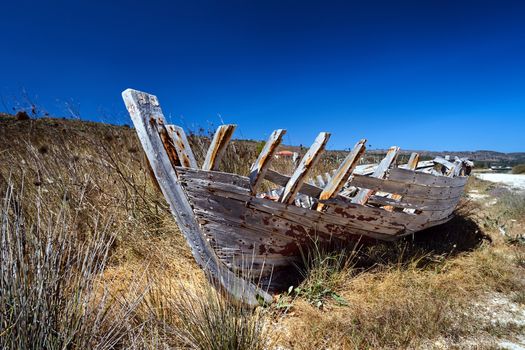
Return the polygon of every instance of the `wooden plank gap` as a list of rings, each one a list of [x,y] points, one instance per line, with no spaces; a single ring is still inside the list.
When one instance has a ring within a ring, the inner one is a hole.
[[[168,133],[172,140],[181,165],[183,167],[196,169],[198,166],[190,145],[186,135],[184,131],[181,127],[174,125],[167,125],[166,128]]]

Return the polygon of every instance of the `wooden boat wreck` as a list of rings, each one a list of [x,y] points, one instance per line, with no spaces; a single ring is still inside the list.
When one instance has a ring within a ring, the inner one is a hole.
[[[221,125],[214,136],[202,166],[198,166],[187,138],[182,128],[166,124],[156,96],[130,89],[123,92],[124,100],[159,186],[199,265],[228,292],[245,303],[254,305],[263,300],[269,303],[272,299],[267,289],[279,281],[278,275],[300,258],[301,248],[315,237],[322,241],[354,242],[359,239],[389,241],[449,221],[462,195],[472,163],[465,159],[450,160],[439,158],[429,161],[419,161],[418,154],[412,153],[408,164],[396,166],[399,147],[391,147],[379,164],[357,165],[365,150],[365,140],[360,140],[333,173],[312,179],[311,174],[323,151],[330,135],[324,132],[319,134],[310,148],[300,161],[290,177],[270,170],[271,162],[286,130],[277,130],[273,132],[252,167],[248,177],[216,171],[234,130],[234,125]],[[264,179],[277,185],[277,189],[267,193],[261,193],[261,185]]]

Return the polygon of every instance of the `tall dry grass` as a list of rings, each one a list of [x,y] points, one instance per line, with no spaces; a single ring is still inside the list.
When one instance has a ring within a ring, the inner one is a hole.
[[[71,226],[75,224],[77,212],[69,210],[64,204],[55,212],[48,211],[40,196],[33,199],[36,212],[33,216],[26,216],[26,204],[21,193],[9,181],[0,209],[1,224],[0,239],[0,349],[46,349],[86,348],[111,349],[122,339],[124,323],[127,313],[115,306],[113,298],[97,282],[105,268],[113,241],[113,237],[109,230],[111,218],[91,217],[93,229],[81,236]],[[123,322],[113,322],[117,313]]]
[[[459,217],[449,224],[416,235],[396,244],[351,247],[347,250],[331,247],[314,247],[305,254],[302,283],[297,284],[274,305],[256,310],[247,310],[211,289],[194,261],[163,199],[152,184],[137,138],[131,129],[84,122],[48,119],[19,121],[0,119],[0,192],[2,200],[2,263],[0,348],[128,348],[133,349],[206,348],[237,349],[258,348],[307,349],[418,348],[441,336],[456,341],[462,337],[490,331],[489,326],[479,324],[469,311],[470,305],[487,293],[509,293],[521,301],[524,247],[519,242],[504,239],[498,229],[502,222],[511,237],[518,237],[523,227],[523,200],[519,198],[502,199],[495,207],[466,205],[458,212]],[[227,151],[220,169],[246,175],[256,155],[257,144],[234,139]],[[202,160],[212,135],[202,132],[189,136],[198,160]],[[328,153],[317,166],[320,173],[335,168],[340,158]],[[282,159],[274,163],[274,169],[289,174],[294,170],[290,160]],[[490,224],[496,217],[499,225]]]

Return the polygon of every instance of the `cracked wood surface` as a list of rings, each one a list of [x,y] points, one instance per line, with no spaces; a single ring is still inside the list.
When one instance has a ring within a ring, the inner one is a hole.
[[[260,153],[257,159],[252,166],[250,170],[250,175],[249,175],[251,187],[251,192],[254,196],[256,194],[258,188],[264,179],[267,170],[270,165],[277,148],[281,142],[282,138],[287,130],[279,129],[273,132],[270,136],[263,149]]]

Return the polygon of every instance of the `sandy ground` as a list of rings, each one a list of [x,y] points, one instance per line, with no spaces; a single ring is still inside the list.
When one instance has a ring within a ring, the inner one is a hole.
[[[484,180],[502,184],[513,189],[521,191],[525,191],[525,175],[512,174],[492,173],[477,173],[473,174],[480,179]]]

